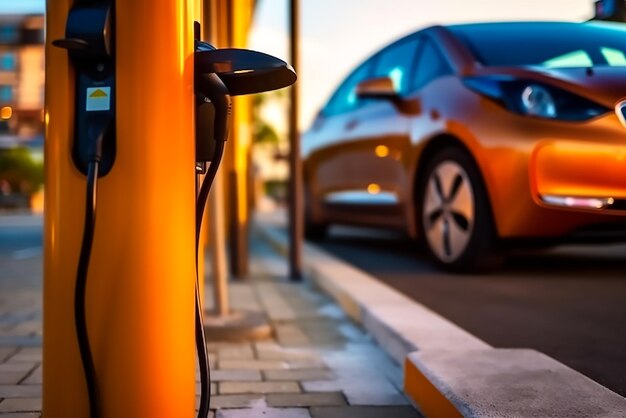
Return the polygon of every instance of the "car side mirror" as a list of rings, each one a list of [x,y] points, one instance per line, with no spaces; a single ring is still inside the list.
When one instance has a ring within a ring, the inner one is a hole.
[[[413,115],[420,114],[421,112],[421,106],[419,100],[415,99],[405,99],[399,94],[394,85],[393,80],[389,77],[378,77],[363,81],[357,85],[356,90],[357,97],[360,99],[364,99],[385,100],[391,102],[401,113]]]
[[[364,99],[373,99],[394,100],[399,99],[399,95],[395,87],[392,79],[388,77],[377,77],[360,82],[357,86],[356,93],[359,98]]]

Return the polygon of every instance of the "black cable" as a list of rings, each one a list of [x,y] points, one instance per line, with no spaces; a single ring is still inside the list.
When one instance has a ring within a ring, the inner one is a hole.
[[[89,418],[99,418],[100,406],[94,362],[90,347],[86,322],[85,303],[87,276],[94,236],[97,200],[97,187],[99,160],[90,161],[88,165],[85,217],[82,242],[77,271],[74,302],[75,314],[75,325],[80,353],[88,391],[89,403]],[[219,141],[214,159],[204,180],[199,194],[196,217],[196,250],[195,319],[196,339],[202,388],[198,418],[208,418],[210,405],[210,369],[203,323],[201,301],[199,291],[198,260],[198,252],[203,214],[207,197],[216,174],[223,153],[224,143]]]
[[[206,175],[204,179],[198,195],[198,203],[196,213],[196,223],[197,227],[196,234],[196,242],[199,243],[201,230],[200,228],[202,221],[206,204],[210,190],[216,176],[222,158],[225,145],[225,142],[221,141],[215,141],[215,150],[214,155]]]
[[[97,198],[97,188],[98,174],[104,136],[104,130],[93,143],[93,149],[90,150],[87,177],[85,216],[82,241],[77,271],[74,300],[75,324],[79,348],[88,391],[89,405],[89,418],[100,418],[100,404],[95,367],[89,341],[86,320],[86,285],[95,229]],[[223,155],[224,147],[224,141],[217,141],[214,156],[198,194],[196,209],[196,255],[195,316],[196,344],[201,380],[201,395],[198,418],[207,418],[210,411],[210,370],[203,321],[203,310],[199,293],[198,254],[202,222],[207,199],[219,167]]]
[[[99,160],[92,160],[88,165],[85,213],[83,236],[76,277],[76,281],[74,298],[75,324],[79,348],[88,391],[89,403],[89,418],[96,418],[100,416],[99,400],[96,375],[94,363],[90,348],[86,320],[85,307],[86,287],[88,270],[95,229],[97,194],[97,187]]]
[[[198,272],[198,252],[204,212],[209,193],[217,173],[222,158],[225,145],[224,141],[215,141],[215,152],[207,173],[203,181],[197,198],[196,213],[196,284],[195,288],[196,302],[195,316],[196,328],[196,346],[198,354],[199,365],[201,381],[201,395],[198,416],[200,418],[207,418],[210,410],[210,368],[206,346],[206,340],[204,331],[203,316],[203,306],[202,308],[199,292],[200,280]]]

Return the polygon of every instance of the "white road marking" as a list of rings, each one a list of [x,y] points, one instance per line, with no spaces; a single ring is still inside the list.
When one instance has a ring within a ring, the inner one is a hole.
[[[42,247],[30,247],[32,248],[21,249],[23,250],[14,251],[12,254],[13,258],[19,260],[31,258],[41,255],[42,251]]]
[[[12,215],[0,214],[0,227],[43,227],[43,215]]]

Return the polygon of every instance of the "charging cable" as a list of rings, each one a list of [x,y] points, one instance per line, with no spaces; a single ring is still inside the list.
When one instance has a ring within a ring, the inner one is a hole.
[[[99,166],[104,135],[104,130],[95,142],[95,151],[91,153],[88,164],[85,209],[85,216],[82,241],[76,277],[74,300],[75,324],[80,354],[88,391],[89,407],[89,418],[100,418],[100,404],[97,381],[94,363],[89,341],[86,320],[86,285],[95,229],[97,198],[97,186]],[[195,321],[196,343],[202,388],[198,418],[208,418],[210,405],[210,371],[203,321],[203,312],[199,290],[198,261],[198,252],[202,221],[206,200],[212,184],[214,180],[223,154],[224,142],[219,141],[216,145],[214,160],[211,164],[200,189],[197,205],[196,218],[196,271],[195,294]]]
[[[224,142],[217,141],[213,160],[201,185],[197,200],[196,215],[196,346],[198,354],[200,376],[201,380],[201,394],[198,414],[198,418],[207,418],[209,413],[210,405],[210,368],[206,346],[206,340],[204,331],[203,312],[199,291],[199,287],[201,283],[198,270],[198,254],[203,216],[208,195],[217,173],[224,149]]]
[[[196,233],[195,237],[196,259],[195,303],[195,336],[201,382],[201,393],[198,418],[207,418],[210,411],[210,371],[203,320],[203,309],[200,296],[200,279],[198,269],[198,252],[204,212],[209,193],[218,171],[223,155],[228,133],[231,109],[231,103],[227,88],[215,73],[202,75],[199,85],[209,101],[214,104],[215,112],[214,134],[215,146],[209,168],[198,193],[196,205]],[[95,229],[97,198],[97,184],[104,140],[108,126],[106,126],[91,143],[88,158],[85,215],[82,241],[76,277],[74,301],[75,324],[79,348],[88,391],[89,403],[89,418],[100,418],[100,404],[96,373],[88,335],[86,320],[86,285]]]
[[[89,418],[99,418],[100,414],[98,391],[95,368],[92,353],[90,347],[86,321],[86,306],[85,302],[88,271],[95,229],[97,198],[97,185],[104,138],[107,129],[102,129],[98,136],[93,142],[89,154],[87,176],[84,225],[82,241],[76,277],[74,300],[74,315],[78,344],[87,386],[89,402]]]
[[[228,90],[220,78],[214,73],[200,75],[198,82],[198,88],[214,106],[215,111],[214,124],[214,136],[215,146],[209,168],[198,192],[196,208],[196,341],[201,381],[201,394],[198,418],[208,418],[210,406],[210,368],[206,346],[203,321],[203,309],[199,295],[200,279],[198,273],[198,253],[203,217],[210,190],[218,171],[223,155],[226,141],[228,137],[228,130],[230,121],[231,103]]]

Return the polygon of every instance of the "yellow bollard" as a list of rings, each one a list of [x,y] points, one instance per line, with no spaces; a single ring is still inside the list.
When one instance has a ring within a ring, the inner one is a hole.
[[[99,181],[96,230],[87,284],[87,323],[98,383],[102,418],[137,417],[192,417],[194,413],[194,279],[194,226],[193,61],[193,33],[191,0],[171,0],[155,4],[153,0],[117,1],[116,8],[117,110],[117,155],[112,171]],[[74,99],[73,74],[66,51],[50,46],[52,40],[64,37],[66,17],[72,2],[68,0],[47,0],[47,26],[46,147],[44,298],[44,336],[43,413],[46,418],[83,418],[88,416],[87,392],[74,329],[73,295],[84,213],[85,178],[73,165],[70,153],[72,140]]]

